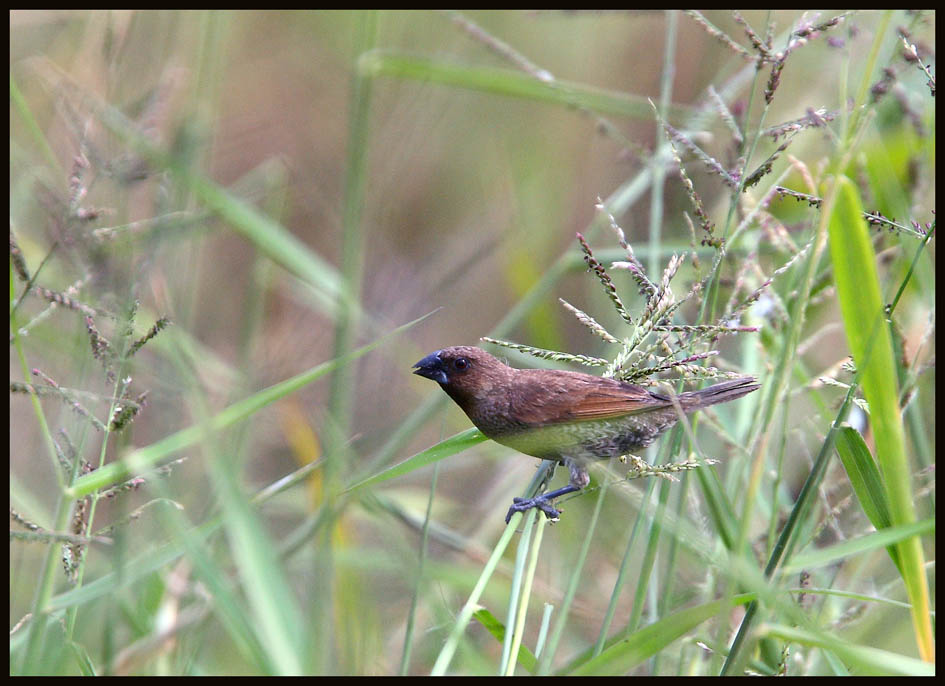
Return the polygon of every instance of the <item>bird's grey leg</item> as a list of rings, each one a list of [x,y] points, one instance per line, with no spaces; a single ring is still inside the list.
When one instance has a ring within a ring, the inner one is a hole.
[[[587,486],[590,480],[588,472],[581,464],[567,457],[563,463],[568,467],[570,477],[568,485],[554,491],[531,498],[515,497],[506,517],[507,524],[515,512],[524,512],[532,508],[539,508],[551,521],[558,521],[561,512],[552,505],[551,501],[560,496],[581,490]]]

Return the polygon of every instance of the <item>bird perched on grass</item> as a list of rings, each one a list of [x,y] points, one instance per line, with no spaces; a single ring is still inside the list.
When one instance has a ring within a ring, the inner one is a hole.
[[[549,519],[556,520],[560,514],[552,502],[556,497],[583,489],[589,483],[588,464],[594,460],[625,455],[648,445],[680,418],[672,398],[637,385],[582,373],[555,370],[515,369],[477,347],[457,346],[438,350],[416,363],[414,373],[436,381],[487,438],[531,456],[557,461],[569,468],[569,484],[563,488],[531,498],[515,498],[505,519],[508,523],[513,513],[538,507]],[[696,391],[681,393],[675,399],[683,413],[688,413],[712,405],[736,399],[760,388],[753,377],[743,377]]]

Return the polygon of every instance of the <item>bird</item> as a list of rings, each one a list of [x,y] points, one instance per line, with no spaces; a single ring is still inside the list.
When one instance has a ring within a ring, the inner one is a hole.
[[[452,346],[435,351],[414,364],[413,373],[437,382],[487,438],[525,454],[563,464],[569,471],[569,483],[565,487],[530,498],[515,497],[506,517],[507,524],[514,513],[537,508],[553,521],[558,521],[560,513],[553,502],[557,497],[584,489],[590,481],[588,466],[595,461],[629,454],[649,445],[661,434],[677,422],[680,416],[677,407],[687,414],[708,406],[737,399],[760,388],[754,377],[747,376],[719,383],[704,389],[671,396],[616,379],[571,371],[513,368],[476,346]]]

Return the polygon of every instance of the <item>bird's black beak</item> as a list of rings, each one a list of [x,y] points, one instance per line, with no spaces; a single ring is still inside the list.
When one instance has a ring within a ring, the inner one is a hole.
[[[415,368],[412,373],[431,379],[441,384],[448,384],[448,378],[445,370],[445,366],[438,354],[442,351],[437,351],[425,357],[413,365]]]

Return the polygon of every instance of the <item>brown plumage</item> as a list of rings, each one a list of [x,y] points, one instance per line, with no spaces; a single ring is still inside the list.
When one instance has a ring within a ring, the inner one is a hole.
[[[532,456],[559,461],[570,469],[569,486],[534,498],[516,498],[506,517],[507,522],[514,512],[539,507],[549,518],[556,519],[560,513],[551,502],[555,497],[583,489],[590,481],[586,466],[590,461],[625,455],[648,445],[678,420],[679,415],[671,397],[633,384],[577,372],[512,368],[478,347],[458,346],[436,351],[416,363],[414,373],[436,381],[488,438]],[[689,413],[707,406],[736,399],[759,388],[753,377],[743,377],[701,390],[679,394],[676,399],[682,412]]]

